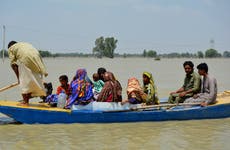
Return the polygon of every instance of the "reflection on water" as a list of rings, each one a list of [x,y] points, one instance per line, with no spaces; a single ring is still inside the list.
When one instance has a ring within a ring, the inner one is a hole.
[[[97,124],[77,124],[29,125],[24,124],[20,125],[0,125],[0,149],[77,149],[161,149],[165,150],[172,149],[214,149],[212,150],[228,149],[230,145],[230,118],[226,119],[206,120],[179,121],[157,122],[129,123]],[[126,98],[125,90],[128,78],[133,76],[138,78],[141,81],[143,71],[150,71],[153,75],[158,88],[159,96],[161,98],[167,97],[169,92],[178,88],[182,85],[183,79],[185,74],[182,65],[186,59],[161,59],[161,61],[155,61],[152,59],[130,58],[126,59],[122,58],[110,59],[80,58],[48,58],[44,60],[49,72],[49,76],[45,80],[53,83],[54,89],[58,86],[58,77],[62,74],[67,74],[71,80],[75,73],[76,69],[83,67],[87,69],[89,77],[96,71],[98,67],[104,67],[108,70],[114,72],[117,79],[121,82],[123,89],[123,97]],[[195,66],[202,62],[207,62],[210,68],[208,72],[217,78],[219,91],[229,90],[230,81],[229,79],[230,73],[229,67],[230,59],[193,59]],[[0,88],[15,82],[16,78],[10,67],[8,59],[4,63],[0,62],[1,74]],[[21,99],[18,87],[15,87],[0,93],[0,100],[5,99],[17,101]],[[0,115],[1,124],[12,121]]]
[[[17,122],[13,119],[6,116],[1,115],[0,120],[0,125],[11,124],[18,124],[18,122]]]
[[[0,149],[74,149],[149,149],[160,149],[164,150],[173,149],[199,149],[201,150],[206,149],[210,150],[223,149],[228,149],[230,145],[229,141],[230,129],[230,119],[216,119],[214,120],[178,121],[156,122],[130,123],[97,124],[70,124],[66,125],[61,124],[49,125],[8,125],[1,126],[0,131],[1,135],[5,135],[0,137]]]

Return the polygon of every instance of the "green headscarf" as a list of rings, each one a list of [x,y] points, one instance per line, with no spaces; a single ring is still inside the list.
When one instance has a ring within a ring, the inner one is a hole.
[[[151,73],[145,71],[144,73],[143,71],[143,75],[147,76],[149,78],[150,82],[150,83],[154,89],[154,98],[155,96],[154,100],[155,98],[155,103],[158,104],[159,104],[159,101],[157,92],[157,88],[155,84],[154,85],[154,80]]]
[[[143,75],[145,75],[150,79],[150,83],[154,88],[155,86],[154,85],[154,81],[151,73],[145,71],[144,73],[143,71]]]

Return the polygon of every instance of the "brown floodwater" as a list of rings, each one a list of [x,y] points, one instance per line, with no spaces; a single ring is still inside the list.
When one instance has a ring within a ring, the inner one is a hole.
[[[23,124],[7,124],[9,120],[4,115],[0,115],[0,122],[3,122],[0,126],[0,149],[77,149],[160,149],[164,150],[173,149],[194,149],[221,150],[229,149],[230,145],[230,118],[223,119],[205,120],[177,121],[153,122],[131,123],[94,124],[55,124],[47,125],[35,124],[31,125]],[[91,79],[92,74],[97,71],[97,67],[104,67],[108,70],[114,73],[116,78],[120,81],[123,88],[123,98],[126,98],[126,93],[125,91],[128,78],[133,77],[137,77],[142,84],[142,71],[148,71],[152,73],[158,89],[158,94],[160,98],[164,98],[168,97],[169,92],[176,90],[183,84],[183,79],[185,75],[182,64],[187,60],[192,60],[196,66],[202,62],[206,62],[209,66],[209,73],[217,79],[219,92],[230,89],[230,68],[229,70],[230,59],[162,59],[156,62],[154,59],[134,58],[96,59],[97,58],[45,58],[44,61],[47,67],[49,75],[44,81],[53,83],[54,91],[59,84],[58,77],[63,74],[68,75],[70,81],[78,68],[86,68]],[[16,77],[10,67],[8,58],[4,62],[0,61],[1,77],[0,88],[8,85],[16,81]],[[8,100],[17,101],[21,99],[19,87],[15,87],[0,93],[0,100]],[[30,101],[36,101],[39,99],[33,99]]]

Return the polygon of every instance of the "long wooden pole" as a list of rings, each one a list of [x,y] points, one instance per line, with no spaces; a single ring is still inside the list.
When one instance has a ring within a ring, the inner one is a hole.
[[[4,87],[0,89],[0,92],[4,91],[10,88],[17,86],[19,83],[17,82],[15,83],[14,83],[10,85]]]

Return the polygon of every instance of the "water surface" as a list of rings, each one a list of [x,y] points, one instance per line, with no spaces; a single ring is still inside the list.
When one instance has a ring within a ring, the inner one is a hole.
[[[207,120],[176,121],[154,122],[130,123],[96,124],[62,124],[42,125],[38,124],[30,125],[24,124],[20,125],[4,124],[12,121],[0,114],[0,149],[78,149],[159,149],[163,150],[174,149],[188,149],[226,150],[230,148],[230,118],[223,119]],[[70,81],[78,68],[86,68],[90,78],[94,72],[96,72],[98,67],[104,67],[115,74],[116,78],[120,81],[123,88],[123,98],[127,98],[125,91],[128,78],[133,77],[137,77],[142,84],[142,71],[148,71],[152,73],[158,88],[159,97],[162,98],[168,97],[168,93],[179,88],[183,83],[183,79],[185,75],[182,64],[186,59],[162,59],[156,62],[154,59],[132,58],[99,59],[91,58],[46,58],[44,61],[47,67],[49,74],[45,81],[53,83],[54,91],[59,84],[58,77],[62,74],[68,74]],[[230,68],[229,70],[230,59],[192,59],[196,67],[200,62],[206,62],[209,66],[209,72],[217,79],[219,91],[230,90]],[[9,60],[6,59],[4,63],[0,62],[1,74],[0,88],[15,82],[16,78],[9,64]],[[16,101],[21,100],[19,87],[15,87],[0,93],[0,100],[4,99]],[[36,101],[39,99],[33,99],[30,101]]]

